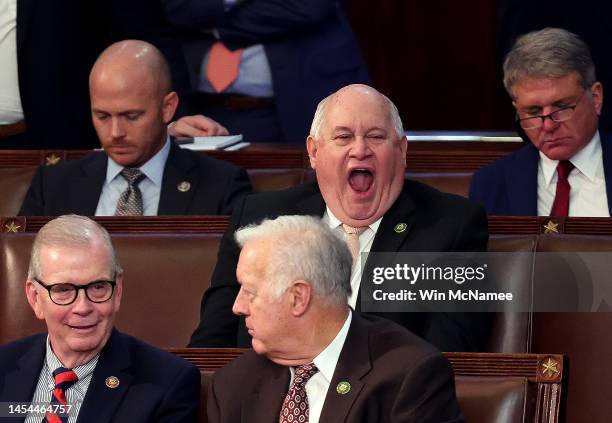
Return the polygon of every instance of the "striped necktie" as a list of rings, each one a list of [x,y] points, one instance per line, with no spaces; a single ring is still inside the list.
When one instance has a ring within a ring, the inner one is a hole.
[[[66,390],[79,380],[77,376],[71,369],[60,367],[53,372],[55,386],[53,390],[50,404],[51,406],[58,405],[67,405],[67,402],[65,394]],[[68,423],[68,415],[63,415],[60,417],[59,413],[51,412],[47,412],[42,422],[45,423]]]

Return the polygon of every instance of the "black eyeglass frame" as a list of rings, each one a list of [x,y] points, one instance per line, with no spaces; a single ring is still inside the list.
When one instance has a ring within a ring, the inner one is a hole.
[[[516,122],[525,130],[539,129],[544,126],[544,122],[547,117],[552,121],[556,123],[561,123],[569,120],[573,118],[575,110],[578,105],[588,90],[586,88],[581,95],[576,101],[573,105],[562,107],[548,114],[544,115],[534,116],[523,118],[519,117],[518,110],[516,113]],[[560,112],[566,111],[572,109],[572,114],[568,118],[560,120],[554,118],[554,116]],[[535,120],[540,118],[540,125],[527,128],[523,127],[522,122],[529,120],[537,121]]]
[[[33,278],[34,282],[35,281],[47,290],[50,299],[54,304],[62,306],[71,304],[75,302],[78,297],[79,290],[84,290],[86,298],[93,303],[100,304],[109,301],[113,297],[114,291],[116,284],[116,280],[99,280],[93,281],[84,285],[76,285],[71,283],[67,283],[47,284],[43,282],[37,278]],[[59,285],[66,285],[74,288],[74,298],[70,302],[64,303],[58,303],[52,298],[51,291],[53,287]],[[98,301],[91,299],[88,293],[88,289],[89,287],[101,283],[107,283],[111,285],[111,292],[108,298],[104,300]]]

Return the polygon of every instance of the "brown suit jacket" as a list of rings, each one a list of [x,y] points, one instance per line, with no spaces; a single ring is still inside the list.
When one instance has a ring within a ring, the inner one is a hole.
[[[392,422],[463,423],[456,399],[452,370],[447,360],[430,345],[407,330],[390,321],[372,316],[359,316],[354,313],[347,338],[340,355],[325,401],[319,422],[361,422],[365,423]],[[210,423],[252,423],[278,422],[280,410],[290,382],[290,370],[250,351],[215,373],[208,395],[208,418]],[[344,396],[336,392],[336,387],[340,381],[348,381],[352,387]]]

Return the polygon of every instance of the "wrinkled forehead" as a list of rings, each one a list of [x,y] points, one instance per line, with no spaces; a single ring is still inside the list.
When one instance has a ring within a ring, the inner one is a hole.
[[[323,129],[326,131],[332,131],[337,128],[347,128],[355,130],[367,130],[375,128],[380,128],[389,131],[393,131],[393,126],[390,106],[384,98],[376,93],[368,91],[354,91],[339,92],[329,100],[329,103],[326,108],[323,123]]]

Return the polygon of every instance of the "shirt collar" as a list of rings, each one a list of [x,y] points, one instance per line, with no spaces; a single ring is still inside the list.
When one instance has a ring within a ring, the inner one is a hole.
[[[349,309],[348,315],[342,327],[336,336],[329,345],[314,358],[313,362],[319,371],[326,379],[327,383],[331,382],[338,360],[346,339],[352,318],[352,313]]]
[[[165,164],[169,155],[170,147],[170,141],[168,136],[166,142],[160,151],[159,151],[143,165],[139,168],[144,175],[156,185],[161,186]],[[109,156],[108,159],[106,177],[106,183],[109,184],[120,174],[124,167],[118,164]]]
[[[328,206],[326,209],[327,221],[330,227],[330,228],[334,229],[342,225],[343,224],[333,213]],[[382,220],[382,217],[381,217],[369,225],[368,226],[375,234]]]
[[[579,172],[585,175],[590,181],[594,182],[596,177],[598,167],[602,162],[602,151],[599,132],[597,130],[590,142],[573,156],[570,159],[571,162]],[[552,160],[540,151],[539,153],[540,159],[540,164],[546,184],[550,185],[556,172],[559,160]]]
[[[49,336],[47,336],[46,347],[46,351],[45,362],[50,376],[53,382],[53,372],[60,367],[65,367],[59,359],[55,354],[52,349]],[[88,362],[78,366],[72,369],[77,376],[79,380],[83,379],[93,372],[95,368],[100,355],[100,352],[93,359]],[[90,365],[91,362],[94,365]]]

